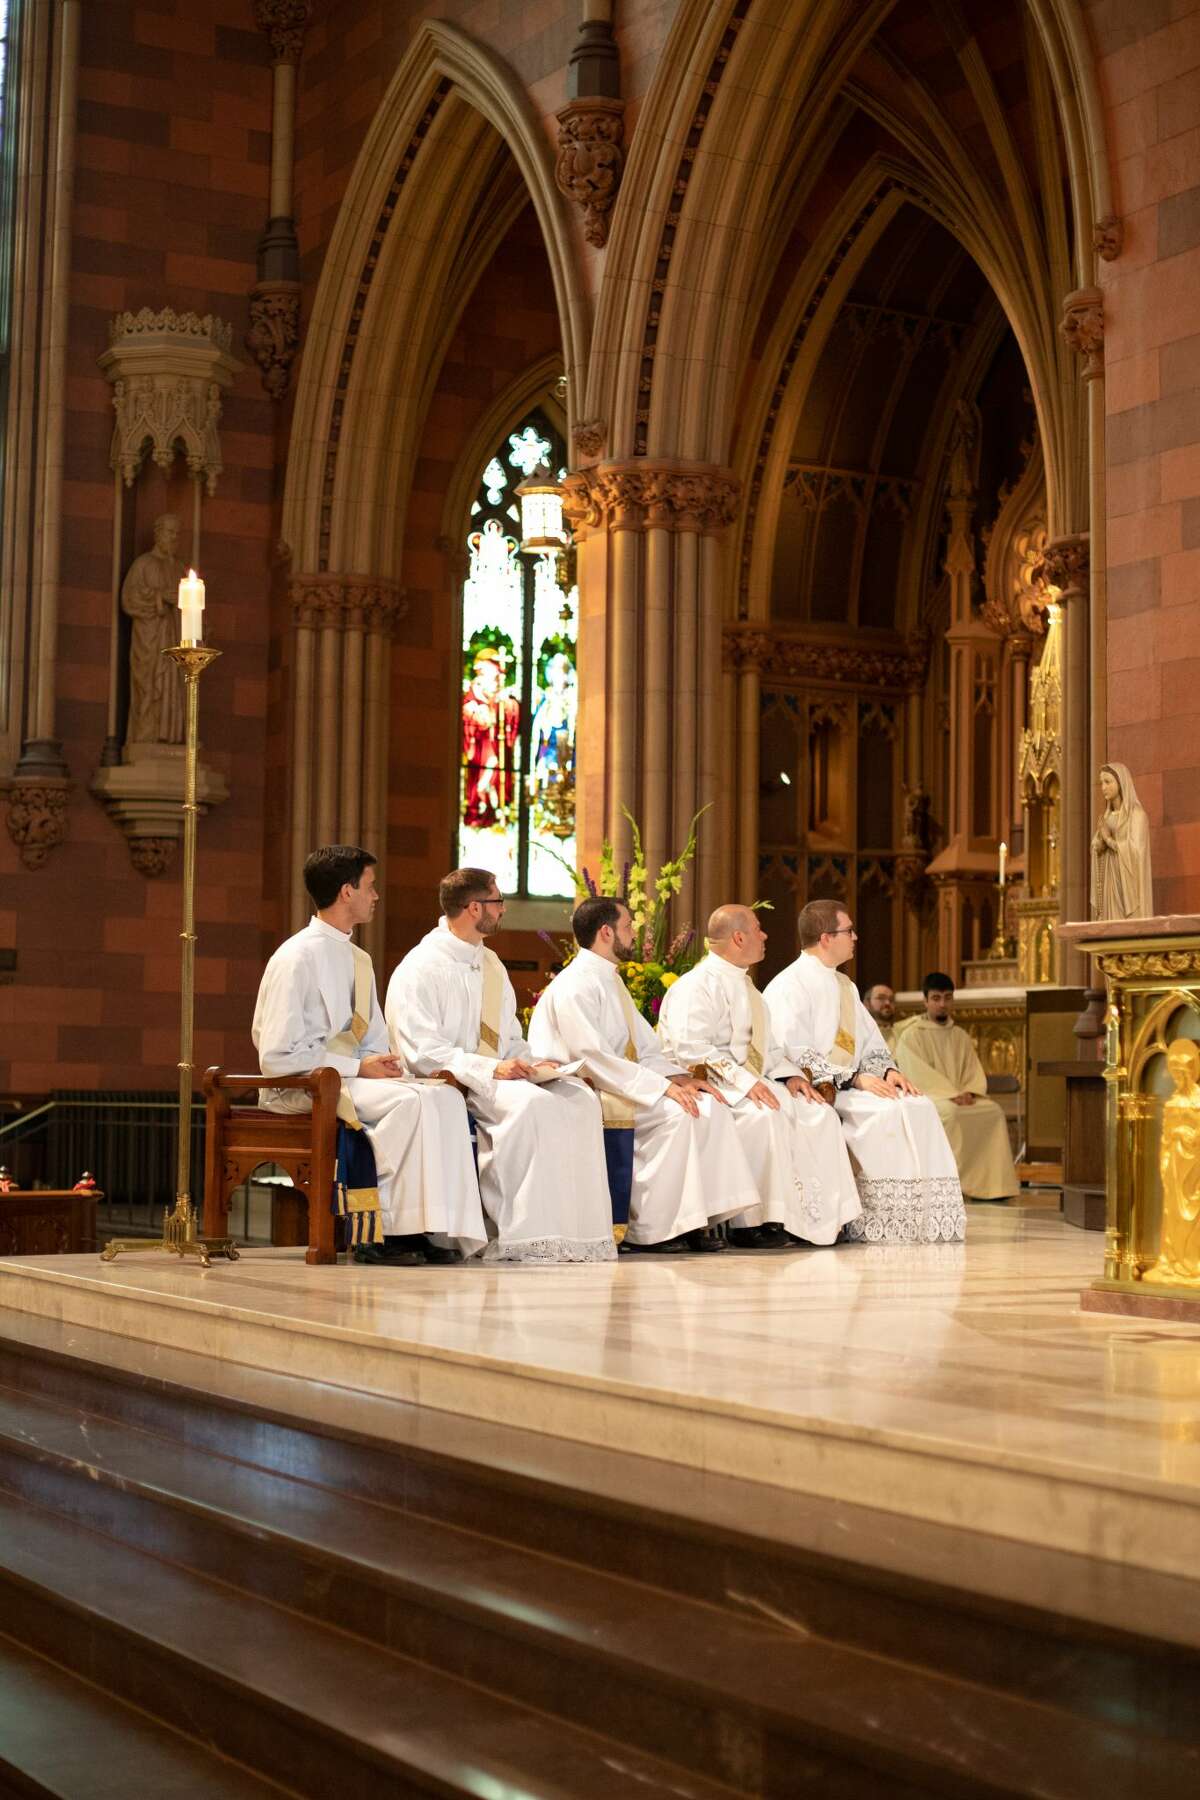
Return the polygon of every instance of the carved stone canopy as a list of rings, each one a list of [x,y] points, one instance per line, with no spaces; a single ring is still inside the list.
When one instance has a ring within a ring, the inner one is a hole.
[[[158,467],[167,468],[181,449],[190,473],[203,479],[209,494],[214,493],[223,467],[218,428],[221,415],[221,397],[243,366],[230,353],[231,327],[212,315],[178,314],[169,307],[156,312],[148,308],[119,315],[110,324],[110,346],[98,360],[113,389],[115,422],[110,465],[121,472],[127,486],[131,486],[148,453]]]
[[[567,475],[563,484],[563,514],[576,533],[605,528],[620,529],[660,528],[715,533],[727,527],[736,516],[742,484],[730,471],[710,467],[640,461],[633,464],[603,466]]]

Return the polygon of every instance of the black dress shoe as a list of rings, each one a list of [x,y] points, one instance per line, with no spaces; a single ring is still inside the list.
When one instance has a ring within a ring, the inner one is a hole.
[[[687,1243],[694,1252],[712,1253],[725,1251],[728,1247],[725,1239],[716,1227],[706,1227],[696,1229],[686,1234]]]
[[[427,1235],[423,1234],[415,1241],[416,1247],[420,1249],[427,1263],[438,1266],[456,1264],[462,1261],[461,1253],[454,1248],[441,1246],[432,1242]]]
[[[727,1230],[728,1241],[731,1247],[744,1250],[772,1248],[777,1247],[777,1240],[769,1234],[770,1228],[765,1226],[745,1228],[736,1228],[728,1225]]]
[[[619,1246],[619,1254],[685,1254],[695,1249],[688,1234],[649,1244],[631,1243],[627,1236]]]

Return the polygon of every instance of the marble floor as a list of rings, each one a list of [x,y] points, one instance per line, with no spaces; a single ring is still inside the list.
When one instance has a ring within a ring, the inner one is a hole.
[[[169,1348],[256,1370],[667,1462],[1182,1576],[1200,1566],[1200,1328],[1081,1313],[1078,1292],[1101,1270],[1102,1235],[1075,1231],[1046,1210],[971,1207],[965,1246],[857,1246],[788,1255],[731,1255],[578,1267],[409,1269],[307,1268],[299,1251],[258,1251],[205,1271],[157,1256],[0,1259],[0,1302],[22,1315],[125,1340],[131,1367]]]

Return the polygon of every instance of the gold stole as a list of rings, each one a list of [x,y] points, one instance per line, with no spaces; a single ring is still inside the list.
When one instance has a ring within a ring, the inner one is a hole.
[[[837,977],[840,988],[840,1002],[839,1025],[832,1047],[826,1054],[826,1061],[837,1067],[845,1069],[854,1067],[856,1058],[856,990],[851,980],[839,971]]]
[[[635,1103],[621,1096],[601,1091],[600,1096],[604,1128],[633,1130],[635,1124],[637,1109]],[[627,1030],[627,1039],[623,1052],[625,1059],[635,1065],[640,1061],[635,1044],[637,1013],[630,995],[618,971],[617,986]]]
[[[500,1060],[500,1035],[505,977],[504,965],[499,957],[485,946],[482,951],[482,986],[480,1024],[480,1036],[477,1054],[492,1060]]]
[[[755,1077],[762,1077],[767,1049],[768,1026],[766,1005],[748,974],[747,980],[750,997],[751,1023],[751,1037],[746,1059],[746,1066]]]
[[[369,1026],[373,969],[369,953],[352,943],[350,947],[354,960],[354,991],[352,1021],[350,1027],[331,1036],[326,1045],[327,1051],[342,1056],[355,1056]],[[344,1078],[343,1077],[336,1115],[354,1129],[362,1128]]]

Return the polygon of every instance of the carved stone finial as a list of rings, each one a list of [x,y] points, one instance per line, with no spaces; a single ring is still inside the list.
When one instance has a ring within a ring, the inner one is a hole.
[[[70,783],[63,781],[31,780],[15,777],[7,785],[9,833],[19,852],[22,863],[29,871],[43,868],[50,852],[64,841],[67,828],[67,805]]]
[[[594,420],[581,423],[575,427],[572,435],[575,448],[579,455],[590,458],[598,458],[604,450],[607,434],[607,427],[604,421]]]
[[[1093,234],[1093,247],[1102,260],[1112,262],[1119,258],[1124,248],[1124,220],[1116,214],[1109,214],[1095,223]]]
[[[1096,287],[1074,291],[1066,296],[1061,327],[1066,343],[1071,350],[1084,358],[1084,379],[1090,381],[1104,373],[1104,320],[1102,291]]]
[[[286,393],[290,382],[290,369],[299,348],[301,297],[300,283],[291,281],[259,282],[251,292],[249,305],[250,323],[244,342],[261,371],[263,385],[273,399],[281,400]]]
[[[1090,579],[1090,534],[1082,533],[1063,537],[1047,543],[1041,560],[1033,572],[1033,581],[1040,588],[1054,587],[1063,599],[1087,593]]]
[[[300,59],[304,37],[311,15],[312,7],[311,0],[254,0],[254,15],[256,26],[268,36],[274,62],[295,63]]]
[[[624,101],[618,98],[597,96],[576,98],[558,113],[558,151],[555,168],[556,184],[565,197],[583,207],[585,217],[584,234],[588,242],[599,249],[605,245],[608,232],[608,215],[619,190],[624,160],[623,137]]]
[[[147,837],[131,837],[129,845],[130,860],[135,870],[147,879],[157,878],[166,872],[174,858],[177,840],[167,837]]]

